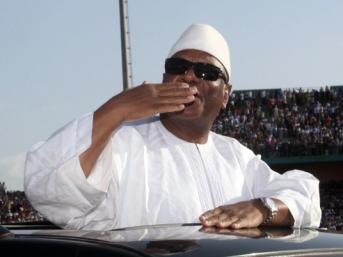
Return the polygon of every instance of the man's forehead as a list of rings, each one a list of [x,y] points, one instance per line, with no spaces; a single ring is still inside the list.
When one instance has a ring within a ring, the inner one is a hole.
[[[203,51],[192,49],[187,49],[178,52],[173,55],[172,57],[184,58],[185,59],[194,62],[200,62],[209,63],[214,65],[219,68],[226,73],[224,66],[222,64],[217,58],[210,54]]]

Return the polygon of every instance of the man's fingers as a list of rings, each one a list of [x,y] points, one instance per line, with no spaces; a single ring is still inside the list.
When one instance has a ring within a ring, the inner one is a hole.
[[[189,85],[185,83],[177,83],[155,84],[149,84],[143,83],[142,87],[145,92],[148,92],[146,99],[153,104],[185,104],[194,101],[195,97],[194,95],[198,92],[196,87],[189,87]]]
[[[201,215],[200,215],[199,219],[200,221],[204,221],[213,215],[212,213],[214,212],[211,210],[209,211],[207,211]]]
[[[193,102],[195,99],[196,98],[192,95],[185,97],[161,97],[155,101],[161,104],[184,104]]]
[[[215,226],[217,224],[219,220],[218,221],[218,216],[213,216],[203,221],[202,224],[205,226]]]
[[[188,88],[191,86],[187,83],[183,82],[165,82],[167,83],[153,84],[159,86],[160,86],[164,88]]]
[[[123,106],[123,119],[127,121],[135,120],[151,116],[160,113],[175,112],[182,111],[185,107],[185,105],[195,101],[195,95],[197,91],[196,87],[191,87],[186,83],[171,83],[155,84],[144,82],[141,85],[130,89],[123,92],[114,98],[117,102]]]
[[[229,218],[229,214],[225,212],[224,212],[220,214],[218,220],[219,218],[219,222],[224,220],[228,218]]]
[[[185,96],[194,95],[198,92],[196,87],[183,87],[173,86],[169,87],[165,86],[157,86],[158,94],[158,96],[162,97],[167,96]]]
[[[209,226],[207,227],[215,226],[218,228],[222,228],[237,229],[242,228],[249,227],[249,219],[238,210],[233,209],[232,206],[222,206],[206,212],[200,216],[200,219],[204,227]]]
[[[220,220],[219,219],[218,223],[215,225],[220,228],[224,228],[231,227],[232,224],[240,220],[239,219],[237,216],[231,216],[227,215],[227,217]]]
[[[160,91],[161,94],[180,93],[184,92],[185,93],[195,93],[197,92],[197,88],[195,86],[191,86],[187,83],[181,82],[167,82],[169,83],[155,84],[149,84],[151,85]]]
[[[213,210],[204,213],[203,216],[211,218],[205,219],[206,218],[201,219],[203,226],[215,226],[218,228],[241,229],[242,228],[254,228],[260,225],[262,221],[261,215],[262,216],[261,212],[255,203],[255,200],[248,201],[240,202],[234,204],[221,206]],[[214,211],[217,210],[217,213]]]
[[[260,224],[256,221],[256,217],[254,217],[247,215],[242,215],[239,220],[236,221],[231,224],[230,227],[234,229],[249,228],[257,227]]]
[[[210,217],[218,215],[222,213],[222,210],[219,208],[215,208],[215,209],[207,211],[200,216],[199,218],[201,221],[204,220],[211,218]]]
[[[182,111],[185,107],[185,105],[183,104],[163,104],[165,105],[160,105],[158,108],[154,109],[154,113],[151,114],[153,115],[159,113],[175,112]]]
[[[239,229],[249,227],[246,219],[238,219],[238,220],[230,224],[230,227],[233,229]]]
[[[216,226],[221,228],[228,227],[231,223],[236,221],[239,218],[233,217],[229,217],[231,216],[224,214],[226,213],[223,213],[219,215],[215,215],[208,218],[201,223],[205,226]]]
[[[219,222],[219,218],[220,214],[224,211],[219,207],[212,210],[206,212],[202,214],[199,218],[201,222],[204,226],[214,226]]]

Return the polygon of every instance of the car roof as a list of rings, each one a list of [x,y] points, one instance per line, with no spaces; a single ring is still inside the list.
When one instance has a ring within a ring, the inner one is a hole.
[[[343,235],[341,234],[311,229],[274,228],[270,227],[249,229],[234,230],[226,229],[205,228],[197,224],[167,224],[163,225],[143,226],[104,231],[67,230],[55,229],[44,229],[40,228],[30,229],[23,227],[7,226],[16,237],[27,238],[41,238],[59,240],[76,240],[88,242],[94,242],[102,244],[123,245],[147,254],[154,256],[164,256],[174,254],[184,254],[188,256],[235,256],[253,254],[252,256],[272,256],[283,253],[283,256],[314,256],[315,252],[319,256],[343,256]],[[304,255],[295,255],[300,253]]]

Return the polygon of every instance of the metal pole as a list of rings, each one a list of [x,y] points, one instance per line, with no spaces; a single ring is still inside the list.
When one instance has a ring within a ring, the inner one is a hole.
[[[123,85],[123,90],[126,90],[132,87],[132,78],[131,59],[129,42],[130,42],[129,38],[128,23],[128,14],[127,7],[128,1],[126,0],[119,0],[120,23],[121,33],[121,43],[122,59],[122,63]]]

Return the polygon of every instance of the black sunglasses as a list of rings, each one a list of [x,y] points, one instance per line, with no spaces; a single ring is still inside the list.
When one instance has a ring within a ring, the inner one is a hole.
[[[204,80],[211,81],[215,81],[219,79],[219,78],[223,79],[227,84],[228,80],[220,68],[208,63],[203,63],[199,62],[195,63],[181,58],[168,58],[165,62],[165,72],[169,74],[180,75],[185,74],[185,72],[192,68],[196,77]]]

